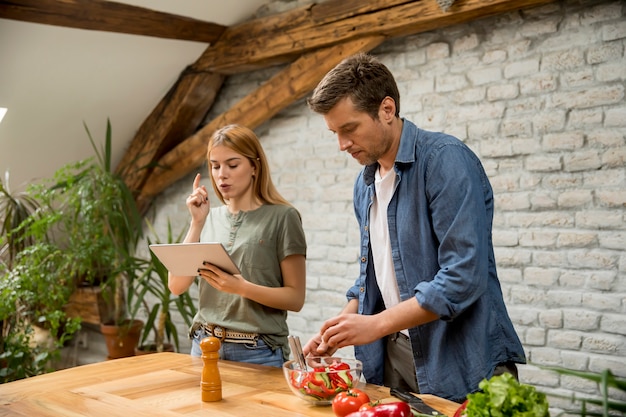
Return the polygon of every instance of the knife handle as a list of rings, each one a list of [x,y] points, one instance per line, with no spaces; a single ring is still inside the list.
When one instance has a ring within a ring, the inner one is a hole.
[[[394,396],[406,402],[411,402],[412,400],[416,400],[420,401],[422,400],[418,397],[414,396],[408,392],[406,390],[392,387],[391,389],[390,387],[390,395]]]

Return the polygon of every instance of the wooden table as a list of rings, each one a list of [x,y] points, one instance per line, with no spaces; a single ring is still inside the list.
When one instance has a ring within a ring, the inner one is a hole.
[[[201,360],[187,354],[173,353],[158,353],[114,360],[76,367],[0,385],[0,416],[31,417],[117,416],[132,417],[151,417],[210,416],[221,417],[246,416],[263,417],[325,416],[330,417],[334,415],[330,406],[313,406],[292,394],[285,380],[281,369],[226,361],[218,361],[222,384],[223,400],[218,402],[201,402],[200,378],[203,364]],[[459,404],[429,395],[422,395],[424,401],[448,416],[452,416]],[[373,400],[389,398],[388,388],[367,384],[362,388]]]

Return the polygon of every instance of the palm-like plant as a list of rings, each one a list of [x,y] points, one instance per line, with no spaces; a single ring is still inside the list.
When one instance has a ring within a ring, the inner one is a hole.
[[[134,285],[129,291],[129,300],[134,311],[144,308],[148,315],[139,344],[140,350],[162,352],[166,341],[172,343],[177,351],[179,351],[179,340],[177,328],[172,317],[172,313],[174,309],[178,312],[187,326],[191,326],[195,309],[193,300],[188,291],[176,297],[168,288],[168,271],[156,256],[150,251],[150,259],[148,263],[148,267],[140,277],[134,281]],[[147,225],[155,240],[147,238],[148,244],[154,243],[174,243],[181,241],[184,230],[174,238],[169,220],[167,227],[167,242],[162,242],[152,224],[146,220]],[[153,339],[150,343],[148,339],[152,333]]]
[[[40,207],[39,202],[28,193],[24,191],[12,192],[10,188],[9,173],[6,170],[4,182],[0,178],[0,215],[2,215],[2,220],[0,226],[0,260],[1,272],[12,269],[13,262],[18,253],[35,242],[33,236],[29,234],[25,222],[36,215],[37,211]],[[48,236],[43,236],[46,240]]]
[[[610,389],[615,389],[626,394],[626,379],[616,377],[609,368],[599,373],[591,372],[578,371],[557,367],[541,366],[541,368],[551,370],[562,375],[574,376],[596,382],[600,390],[601,397],[593,398],[586,396],[573,395],[570,400],[579,402],[581,407],[580,411],[574,413],[586,417],[608,417],[614,415],[624,415],[626,412],[626,402],[618,399],[612,399],[610,396]],[[590,404],[602,411],[587,410]]]

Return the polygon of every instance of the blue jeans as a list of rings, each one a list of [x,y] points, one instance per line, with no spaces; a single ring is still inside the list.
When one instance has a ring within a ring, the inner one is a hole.
[[[219,352],[219,358],[225,360],[250,363],[276,367],[282,367],[283,363],[283,355],[282,348],[278,348],[273,351],[260,337],[256,342],[246,343],[242,343],[222,342]],[[202,353],[200,346],[201,340],[210,335],[200,329],[195,332],[192,342],[191,355],[200,357]]]

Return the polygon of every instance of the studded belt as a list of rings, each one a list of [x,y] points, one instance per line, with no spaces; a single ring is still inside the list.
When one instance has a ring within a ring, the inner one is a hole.
[[[259,337],[259,333],[252,333],[230,330],[218,325],[207,323],[201,323],[197,322],[193,324],[189,337],[193,337],[196,331],[201,329],[208,335],[216,337],[222,342],[239,343],[249,343],[251,342],[256,343]]]

